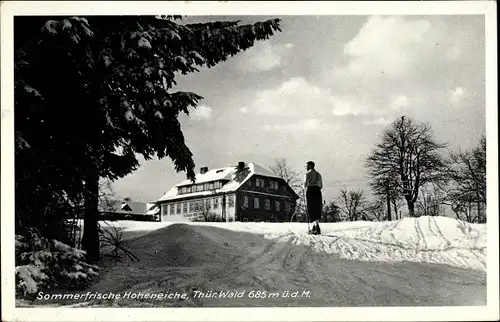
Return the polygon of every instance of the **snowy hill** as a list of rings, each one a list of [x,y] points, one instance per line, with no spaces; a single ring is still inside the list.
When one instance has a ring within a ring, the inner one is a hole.
[[[323,236],[308,235],[304,233],[307,229],[307,223],[244,223],[240,222],[226,223],[185,223],[189,225],[217,227],[237,231],[260,234],[269,239],[292,244],[310,246],[314,251],[335,254],[345,259],[367,261],[400,261],[423,262],[448,265],[468,269],[486,271],[486,225],[480,224],[473,224],[447,217],[422,217],[418,218],[406,218],[391,222],[365,222],[325,223],[321,224]],[[169,222],[143,222],[123,221],[111,223],[115,226],[122,228],[124,232],[139,232],[144,233],[173,224]]]
[[[307,224],[294,223],[193,223],[113,222],[113,226],[122,228],[130,250],[141,259],[138,263],[128,260],[120,263],[102,260],[100,281],[91,287],[90,292],[121,294],[121,298],[80,301],[67,301],[63,305],[102,307],[252,307],[308,306],[321,307],[414,306],[457,306],[486,304],[486,226],[470,224],[446,217],[422,217],[389,222],[361,222],[322,224],[323,236],[306,235]],[[186,298],[158,299],[148,296],[167,292],[185,294]],[[36,306],[61,305],[61,302],[40,301],[32,304]],[[293,298],[291,294],[307,294]]]

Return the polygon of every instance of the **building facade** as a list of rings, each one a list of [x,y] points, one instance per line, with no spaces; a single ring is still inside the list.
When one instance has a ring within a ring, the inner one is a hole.
[[[154,203],[138,202],[127,200],[119,201],[121,200],[100,200],[99,203],[98,208],[100,215],[99,220],[108,220],[112,221],[121,220],[146,221],[159,221],[160,219],[158,206]]]
[[[172,188],[157,201],[160,211],[160,217],[162,221],[256,221],[281,222],[288,221],[295,208],[298,197],[291,187],[281,178],[261,166],[251,163],[239,162],[237,166],[209,170],[205,167],[200,169],[200,173],[196,175],[196,181],[185,180]]]

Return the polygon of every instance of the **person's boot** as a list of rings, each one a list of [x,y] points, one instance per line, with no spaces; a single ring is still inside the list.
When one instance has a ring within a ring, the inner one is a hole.
[[[317,235],[321,234],[321,230],[319,224],[316,226],[316,234],[319,234]]]

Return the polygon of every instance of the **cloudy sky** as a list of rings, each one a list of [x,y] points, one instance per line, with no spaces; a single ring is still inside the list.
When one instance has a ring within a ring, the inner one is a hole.
[[[314,160],[324,179],[324,196],[327,201],[336,196],[340,188],[363,188],[368,191],[363,162],[388,124],[403,115],[432,124],[436,139],[449,143],[451,149],[467,149],[474,146],[485,129],[485,41],[483,16],[464,16],[282,16],[282,32],[217,66],[178,79],[178,89],[196,92],[204,97],[198,108],[180,118],[187,143],[193,153],[197,167],[216,168],[235,164],[239,161],[254,162],[267,167],[278,157],[284,157],[292,168],[302,172],[306,160]],[[155,200],[177,183],[185,179],[185,173],[176,173],[170,159],[145,161],[136,172],[114,183],[113,187],[117,196],[140,201]],[[212,17],[188,18],[187,22],[215,20],[241,20],[243,24],[276,17]]]

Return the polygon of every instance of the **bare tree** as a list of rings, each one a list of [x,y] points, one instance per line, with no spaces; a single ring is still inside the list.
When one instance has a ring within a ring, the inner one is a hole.
[[[370,185],[372,192],[378,197],[383,198],[381,199],[385,204],[384,209],[386,210],[385,219],[391,221],[393,217],[392,216],[393,210],[395,215],[395,219],[397,219],[397,213],[398,209],[396,209],[398,199],[401,199],[401,193],[398,188],[397,179],[397,175],[395,171],[388,173],[384,176],[377,176],[372,178]]]
[[[326,222],[337,222],[341,221],[340,214],[341,211],[340,208],[335,201],[333,201],[325,205],[324,209],[323,220]]]
[[[404,116],[394,122],[384,131],[381,141],[367,158],[366,166],[370,175],[375,182],[394,185],[398,192],[405,198],[410,216],[415,216],[415,204],[418,198],[420,188],[427,183],[443,181],[446,164],[440,152],[447,145],[434,141],[432,129],[429,124],[417,122]]]
[[[278,158],[275,160],[276,164],[268,168],[276,175],[280,177],[296,192],[299,197],[296,203],[295,208],[292,214],[290,214],[291,221],[298,221],[303,222],[307,221],[306,208],[306,202],[304,196],[305,192],[302,181],[300,177],[300,173],[292,169],[288,164],[285,158]]]
[[[439,216],[443,214],[443,206],[445,202],[445,198],[441,191],[435,186],[431,185],[427,185],[421,188],[421,192],[418,199],[416,203],[417,211],[418,216]]]
[[[340,210],[344,217],[346,219],[350,221],[357,221],[361,216],[365,210],[366,204],[366,199],[364,198],[363,191],[361,190],[354,191],[352,190],[347,191],[346,189],[341,189],[339,198],[338,196],[339,206]]]
[[[296,192],[299,193],[302,186],[302,183],[299,177],[301,174],[293,170],[287,163],[286,158],[278,158],[275,165],[269,167],[270,170],[276,175],[284,179],[287,184]]]
[[[226,221],[221,217],[223,216],[218,216],[217,214],[212,211],[211,207],[204,202],[199,207],[199,215],[195,219],[196,221],[213,222],[219,222]]]
[[[483,134],[477,147],[469,151],[460,151],[451,153],[449,163],[449,178],[451,179],[447,188],[448,191],[447,200],[451,207],[458,217],[462,214],[468,222],[472,222],[476,221],[482,223],[486,222],[486,136]],[[474,217],[473,213],[477,214]]]
[[[375,219],[378,221],[383,221],[387,219],[388,213],[386,208],[387,206],[384,196],[379,196],[379,197],[372,201],[368,202],[365,208],[365,213],[366,211],[367,217],[371,220]]]
[[[397,195],[396,197],[392,198],[391,203],[392,209],[395,215],[395,220],[398,220],[402,218],[401,208],[402,209],[404,205],[404,203],[403,199],[401,195]]]

